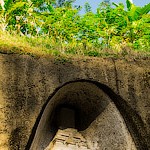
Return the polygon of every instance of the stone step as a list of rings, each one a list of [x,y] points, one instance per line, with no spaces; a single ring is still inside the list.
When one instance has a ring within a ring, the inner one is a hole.
[[[86,140],[84,138],[76,129],[68,128],[69,129],[61,130],[59,129],[56,134],[54,138],[50,143],[49,146],[44,150],[89,150]]]

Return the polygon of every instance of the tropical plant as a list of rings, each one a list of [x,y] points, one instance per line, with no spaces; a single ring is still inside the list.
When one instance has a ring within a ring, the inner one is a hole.
[[[138,24],[139,24],[140,21],[144,21],[142,20],[140,20],[143,16],[144,15],[149,13],[150,9],[150,3],[146,5],[143,7],[139,7],[134,5],[131,0],[126,0],[127,8],[128,10],[127,11],[128,23],[127,21],[128,25],[129,33],[129,38],[131,43],[135,43],[134,42],[136,38],[136,34],[134,30],[135,29],[135,25]]]
[[[38,0],[40,1],[32,0],[4,0],[6,1],[0,0],[0,28],[3,32],[7,30],[12,34],[13,33],[25,36],[29,39],[39,37],[44,39],[48,38],[51,42],[46,46],[51,48],[58,49],[63,53],[67,52],[78,53],[83,49],[82,53],[87,54],[94,55],[98,55],[97,52],[92,52],[96,49],[100,49],[104,48],[111,49],[117,52],[121,51],[123,47],[128,46],[134,49],[149,49],[150,44],[150,3],[143,7],[139,7],[134,5],[131,0],[126,0],[127,11],[122,3],[117,4],[112,2],[112,5],[102,2],[98,7],[96,13],[93,13],[91,7],[88,2],[85,5],[86,14],[79,14],[80,9],[72,6],[74,1],[75,0]]]

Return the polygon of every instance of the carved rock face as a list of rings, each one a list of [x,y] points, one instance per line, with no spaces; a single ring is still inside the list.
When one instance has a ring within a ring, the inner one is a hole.
[[[56,118],[56,117],[53,113],[58,105],[66,104],[75,108],[75,112],[77,112],[77,118],[75,118],[75,128],[82,132],[82,134],[88,142],[102,150],[106,147],[109,150],[116,150],[131,149],[129,148],[123,148],[122,145],[131,145],[129,139],[133,139],[137,148],[141,150],[145,150],[150,148],[150,94],[149,90],[150,84],[149,80],[150,70],[150,59],[148,58],[131,60],[127,58],[123,59],[99,58],[73,58],[73,60],[63,63],[55,58],[50,59],[45,57],[35,58],[25,55],[6,55],[1,54],[0,57],[0,135],[0,149],[5,150],[9,149],[14,150],[18,149],[23,150],[44,150],[53,139],[58,129],[53,122]]]

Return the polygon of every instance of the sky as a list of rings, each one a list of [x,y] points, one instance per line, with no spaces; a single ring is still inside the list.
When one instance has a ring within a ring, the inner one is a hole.
[[[100,3],[104,0],[76,0],[75,5],[79,5],[83,7],[83,10],[82,8],[81,14],[84,13],[84,5],[87,1],[89,3],[92,8],[92,9],[95,13],[97,7],[99,4]],[[135,5],[138,6],[143,6],[149,3],[150,3],[150,0],[132,0]],[[110,2],[120,3],[121,2],[125,4],[126,2],[126,0],[110,0]]]

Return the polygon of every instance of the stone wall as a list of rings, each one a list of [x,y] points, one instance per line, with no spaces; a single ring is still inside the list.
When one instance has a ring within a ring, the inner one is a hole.
[[[85,82],[93,84],[102,90],[105,94],[109,96],[114,105],[109,108],[115,107],[123,118],[126,126],[132,137],[137,149],[146,150],[150,148],[150,76],[150,59],[140,60],[126,60],[107,58],[108,59],[100,58],[75,58],[71,60],[62,58],[57,59],[55,58],[35,58],[25,55],[2,55],[1,53],[0,58],[0,121],[0,150],[28,150],[32,143],[41,117],[48,103],[58,90],[64,87],[64,86],[73,82]],[[90,124],[94,126],[94,121]]]

